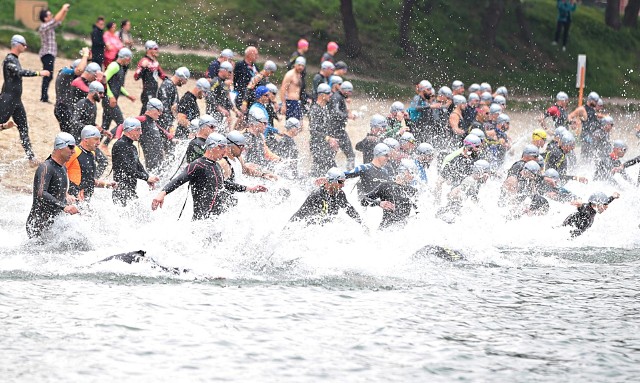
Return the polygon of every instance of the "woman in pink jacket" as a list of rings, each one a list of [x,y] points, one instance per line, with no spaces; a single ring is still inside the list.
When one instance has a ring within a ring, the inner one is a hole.
[[[114,61],[119,51],[123,46],[122,42],[119,38],[116,33],[116,23],[112,21],[106,24],[106,29],[103,35],[103,39],[105,43],[104,64],[105,70],[111,62]]]

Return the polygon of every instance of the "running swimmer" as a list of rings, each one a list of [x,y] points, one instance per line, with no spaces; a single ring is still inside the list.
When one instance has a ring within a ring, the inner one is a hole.
[[[340,148],[347,158],[346,169],[353,169],[355,165],[355,155],[350,138],[346,130],[347,120],[355,118],[353,114],[349,109],[348,104],[348,99],[352,94],[353,90],[353,86],[350,82],[346,81],[341,84],[340,90],[331,95],[329,102],[329,113],[332,129],[331,136],[337,140]]]
[[[186,92],[179,100],[177,108],[177,121],[178,125],[175,132],[175,138],[185,139],[188,138],[190,122],[195,119],[200,117],[200,110],[196,100],[205,98],[206,93],[210,91],[211,85],[209,81],[205,78],[201,78],[196,81],[195,87],[191,90]]]
[[[381,138],[386,130],[387,128],[387,121],[381,114],[375,114],[370,120],[370,130],[364,139],[355,145],[355,149],[362,152],[363,163],[369,163],[373,158],[373,150],[376,145],[381,142]]]
[[[340,209],[345,209],[347,214],[358,223],[362,222],[360,216],[354,207],[349,203],[343,190],[345,179],[345,175],[343,171],[334,167],[328,171],[322,185],[308,196],[300,208],[290,219],[291,222],[299,221],[303,221],[309,224],[318,224],[322,225],[331,221],[338,213]]]
[[[185,156],[187,163],[190,163],[203,156],[206,149],[205,145],[207,139],[211,133],[215,132],[218,123],[215,118],[205,113],[201,118],[195,120],[197,123],[197,132],[195,137],[189,142]]]
[[[115,135],[115,129],[125,121],[121,110],[118,104],[118,100],[121,94],[133,102],[136,100],[135,96],[130,95],[124,87],[125,75],[125,68],[130,64],[132,57],[132,52],[127,48],[121,48],[117,55],[117,59],[109,64],[105,72],[107,97],[103,99],[103,115],[102,128],[108,131],[112,121],[116,121],[116,127],[110,132]],[[108,137],[105,141],[105,145],[109,144],[110,140]]]
[[[157,98],[163,103],[164,109],[168,112],[162,114],[159,119],[158,122],[163,129],[170,131],[173,127],[175,116],[178,112],[178,108],[179,96],[177,88],[186,84],[190,77],[190,71],[185,67],[180,67],[175,71],[173,76],[164,80],[160,86],[157,93]]]
[[[137,181],[139,179],[144,180],[152,189],[159,180],[159,177],[148,173],[144,167],[140,162],[138,152],[133,143],[139,140],[142,133],[141,122],[135,118],[127,118],[123,124],[123,136],[113,145],[112,156],[113,177],[119,186],[113,190],[112,197],[114,204],[124,206],[130,201],[138,198],[136,191]]]
[[[226,187],[231,191],[248,191],[253,193],[266,191],[265,187],[260,185],[252,187],[248,187],[229,181],[224,181],[223,173],[218,162],[225,155],[227,146],[227,139],[219,133],[211,133],[204,144],[206,149],[204,155],[188,165],[182,172],[170,181],[152,201],[152,211],[163,205],[165,196],[169,194],[185,183],[189,182],[193,201],[193,220],[199,220],[209,218],[213,215],[219,215],[227,209],[229,200],[224,193]]]
[[[457,186],[451,189],[447,196],[448,202],[446,206],[438,210],[437,217],[444,219],[449,223],[453,223],[456,217],[460,215],[463,203],[466,199],[470,199],[474,202],[478,203],[478,195],[480,187],[485,184],[491,172],[490,163],[485,160],[478,160],[473,163],[472,173],[468,176]]]
[[[414,174],[417,170],[414,162],[410,159],[403,159],[393,180],[380,183],[373,191],[365,195],[361,200],[362,206],[380,206],[383,210],[383,217],[379,227],[380,230],[398,225],[403,226],[407,221],[412,209],[417,211],[417,206],[415,202],[417,189],[410,185],[414,180]]]
[[[75,199],[67,196],[68,182],[67,172],[64,166],[74,153],[76,144],[73,136],[65,132],[60,132],[54,140],[54,149],[50,156],[38,166],[34,177],[33,192],[33,201],[26,225],[26,230],[30,239],[41,236],[44,231],[52,225],[57,215],[63,212],[69,214],[77,214],[78,210],[74,203]]]
[[[158,80],[162,81],[167,78],[157,59],[158,58],[159,46],[155,41],[150,40],[145,42],[145,56],[141,58],[134,73],[134,80],[138,81],[138,80],[142,79],[142,92],[139,100],[142,102],[142,108],[139,114],[144,114],[147,109],[146,106],[151,98],[155,98],[158,91]]]
[[[96,160],[96,150],[100,143],[101,133],[95,126],[87,125],[81,130],[81,139],[80,144],[75,147],[75,151],[71,157],[65,164],[67,171],[69,182],[69,186],[68,193],[76,198],[80,201],[89,201],[93,193],[95,187],[104,188],[114,188],[118,183],[111,181],[111,182],[98,179]]]
[[[575,237],[579,236],[592,226],[595,219],[596,214],[601,214],[607,210],[609,204],[620,196],[619,193],[613,193],[613,195],[609,197],[603,192],[598,192],[591,195],[587,203],[579,204],[577,208],[578,211],[568,216],[563,222],[562,226],[571,226],[575,228],[571,232],[571,237]]]
[[[312,176],[317,176],[324,175],[331,167],[336,167],[335,158],[335,154],[339,148],[339,144],[336,138],[332,137],[331,124],[329,116],[329,108],[328,103],[330,96],[330,89],[329,85],[325,83],[321,83],[317,89],[317,99],[311,106],[309,112],[309,120],[310,138],[309,143],[312,160],[313,162],[311,172]]]
[[[169,134],[165,131],[157,124],[158,119],[164,112],[164,107],[161,101],[156,98],[150,98],[146,105],[146,110],[143,116],[144,120],[141,122],[142,132],[139,141],[141,147],[144,155],[146,168],[150,171],[155,172],[160,170],[164,163],[163,135]]]
[[[37,161],[30,142],[28,131],[29,130],[26,112],[21,99],[22,93],[22,78],[38,76],[47,77],[52,76],[48,70],[36,71],[27,70],[22,68],[19,61],[19,57],[27,48],[27,44],[25,38],[20,35],[14,35],[11,39],[11,50],[3,62],[3,73],[4,81],[0,95],[0,131],[10,128],[17,125],[22,146],[29,161],[36,163]],[[7,123],[10,118],[14,121]]]
[[[375,190],[381,183],[391,180],[391,176],[386,166],[389,161],[389,157],[391,153],[391,148],[384,143],[379,143],[374,148],[373,154],[374,156],[373,160],[369,163],[360,165],[345,174],[346,178],[350,178],[361,177],[357,185],[359,198],[362,198],[369,193]]]

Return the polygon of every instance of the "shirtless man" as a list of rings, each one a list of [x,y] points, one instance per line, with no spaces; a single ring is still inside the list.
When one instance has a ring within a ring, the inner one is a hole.
[[[282,103],[281,113],[285,115],[287,119],[292,117],[302,121],[302,113],[300,99],[302,84],[302,73],[304,72],[306,61],[303,57],[297,57],[293,68],[287,72],[282,82],[280,95]]]

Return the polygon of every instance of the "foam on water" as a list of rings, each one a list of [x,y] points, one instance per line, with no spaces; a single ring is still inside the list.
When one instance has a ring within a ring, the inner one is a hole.
[[[0,269],[61,274],[82,272],[129,273],[153,276],[160,273],[143,264],[131,265],[115,262],[93,265],[97,261],[114,254],[142,249],[162,265],[192,270],[179,278],[224,277],[230,279],[273,280],[289,280],[360,275],[417,280],[432,277],[431,269],[453,266],[439,259],[415,259],[414,252],[426,245],[436,245],[460,250],[467,258],[466,264],[505,267],[537,266],[548,267],[567,265],[569,261],[562,256],[584,248],[595,257],[605,248],[632,249],[640,244],[637,221],[638,204],[633,187],[621,190],[622,197],[611,205],[607,212],[597,217],[594,225],[586,234],[569,240],[568,229],[557,226],[576,208],[552,202],[548,216],[505,220],[505,211],[497,206],[500,181],[491,179],[480,193],[480,204],[469,203],[455,223],[449,224],[434,217],[433,196],[428,192],[420,199],[418,211],[405,227],[386,231],[376,230],[382,214],[379,208],[360,208],[352,179],[344,185],[349,199],[362,213],[368,231],[343,214],[331,225],[320,226],[288,225],[288,220],[314,186],[289,184],[283,181],[269,186],[274,190],[282,186],[291,190],[291,196],[285,200],[274,194],[237,194],[239,204],[226,214],[208,221],[191,222],[191,197],[189,197],[181,219],[177,219],[188,192],[185,186],[166,197],[164,208],[152,213],[148,206],[156,193],[140,183],[138,190],[140,198],[127,208],[113,207],[109,190],[98,189],[90,206],[77,216],[60,216],[50,233],[40,240],[27,240],[24,225],[32,197],[4,192],[0,196],[0,206],[5,213],[1,222]],[[595,186],[572,182],[567,187],[584,199]],[[612,186],[602,185],[602,191],[611,192]],[[430,180],[437,179],[432,166]]]

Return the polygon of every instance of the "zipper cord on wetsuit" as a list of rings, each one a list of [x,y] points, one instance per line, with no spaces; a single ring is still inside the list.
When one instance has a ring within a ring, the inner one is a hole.
[[[187,191],[187,195],[184,202],[180,212],[177,220],[179,220],[181,217],[185,208],[189,197],[190,185],[188,185]]]

